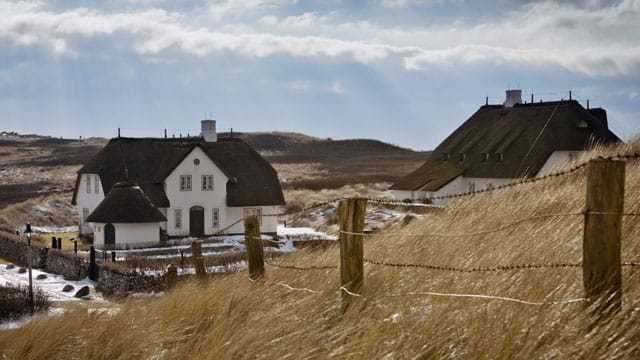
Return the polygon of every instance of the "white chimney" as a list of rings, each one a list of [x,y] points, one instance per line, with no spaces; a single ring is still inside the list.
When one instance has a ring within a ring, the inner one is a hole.
[[[521,104],[522,102],[522,97],[521,99],[522,91],[520,90],[506,90],[506,99],[504,103],[505,108],[506,107],[513,107],[514,104]]]
[[[214,120],[201,120],[201,131],[200,136],[203,137],[206,142],[216,142],[217,140],[216,125],[216,121]]]

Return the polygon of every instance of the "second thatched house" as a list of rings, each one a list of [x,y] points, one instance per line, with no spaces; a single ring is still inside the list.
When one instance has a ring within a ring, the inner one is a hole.
[[[438,146],[421,167],[403,178],[391,187],[397,200],[417,200],[445,196],[499,186],[519,178],[541,176],[576,159],[580,153],[597,144],[611,144],[621,140],[608,127],[606,110],[600,108],[586,109],[574,100],[522,104],[521,90],[508,90],[504,105],[484,105]],[[447,203],[446,198],[433,203]]]

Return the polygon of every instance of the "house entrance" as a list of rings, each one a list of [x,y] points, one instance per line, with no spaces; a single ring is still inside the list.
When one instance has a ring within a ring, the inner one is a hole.
[[[105,249],[114,249],[115,247],[115,228],[113,224],[109,223],[105,225],[104,230],[104,237],[105,235],[104,241]]]
[[[189,215],[190,228],[189,229],[190,236],[195,237],[204,237],[204,208],[200,206],[194,206],[190,208]]]

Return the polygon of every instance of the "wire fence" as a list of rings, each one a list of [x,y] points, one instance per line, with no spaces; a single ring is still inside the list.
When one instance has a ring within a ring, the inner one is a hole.
[[[580,210],[573,212],[533,215],[496,226],[490,229],[458,233],[381,233],[373,234],[360,231],[351,231],[340,228],[340,236],[369,237],[373,236],[385,238],[390,237],[409,237],[428,238],[435,237],[454,238],[475,237],[493,234],[512,229],[526,223],[535,223],[539,221],[573,217],[586,219],[590,216],[602,216],[635,217],[640,216],[640,212],[634,211],[621,212]],[[502,265],[468,267],[422,263],[398,262],[362,256],[361,262],[371,266],[393,268],[410,268],[462,273],[494,273],[551,269],[556,270],[567,269],[572,270],[586,267],[583,262],[569,262],[557,261],[534,263],[522,263]],[[392,297],[425,296],[460,298],[471,298],[497,300],[530,305],[552,305],[573,304],[592,301],[586,297],[566,300],[548,301],[533,301],[493,295],[481,294],[462,294],[426,291],[415,291],[402,294],[394,294],[366,295],[370,297]],[[552,178],[570,175],[587,167],[588,161],[574,165],[568,170],[552,173],[542,177],[521,179],[505,185],[463,193],[446,196],[431,197],[426,200],[455,198],[504,189],[520,185],[537,183]],[[268,260],[266,264],[273,267],[301,271],[311,271],[341,269],[339,265],[313,265],[301,266],[280,261],[276,263]],[[365,201],[385,205],[430,208],[439,208],[429,204],[371,198],[360,198]],[[628,160],[640,158],[639,152],[629,154],[621,154],[599,159],[612,160]],[[313,205],[297,211],[297,213],[304,212],[344,200],[346,198],[336,198],[329,201]],[[365,296],[360,292],[354,290],[347,284],[340,287],[339,292],[350,296],[359,297]],[[640,261],[619,261],[619,267],[640,267]],[[318,293],[309,289],[301,289],[304,291]]]

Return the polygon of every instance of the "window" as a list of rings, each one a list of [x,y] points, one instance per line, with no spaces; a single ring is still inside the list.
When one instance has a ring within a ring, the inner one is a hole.
[[[444,153],[442,156],[442,161],[446,161],[449,160],[450,156],[450,154],[448,153]]]
[[[496,161],[497,162],[499,162],[503,160],[503,154],[501,153],[495,153]]]
[[[83,208],[83,222],[87,222],[86,221],[89,215],[89,209],[87,208]]]
[[[489,158],[489,153],[482,153],[481,156],[481,160],[482,162],[486,162]]]
[[[460,162],[464,161],[465,157],[465,154],[463,153],[458,153],[458,161]]]
[[[100,179],[99,175],[96,175],[95,178],[94,182],[95,186],[95,193],[98,194],[99,194],[100,180]]]
[[[192,190],[191,183],[191,179],[192,179],[191,175],[181,175],[180,178],[180,190],[183,191],[190,191]]]
[[[245,208],[244,210],[243,208],[244,217],[245,219],[249,217],[250,216],[257,216],[259,221],[260,225],[262,225],[262,209],[260,208]]]
[[[180,209],[175,209],[174,212],[174,218],[175,222],[174,224],[176,229],[181,229],[182,227],[182,210]]]
[[[205,191],[212,191],[213,189],[213,175],[202,175],[202,190]]]
[[[213,208],[212,211],[212,227],[214,228],[218,228],[219,226],[219,209],[217,208]]]
[[[85,177],[86,185],[86,191],[87,193],[91,193],[91,177],[90,175],[86,175]]]

